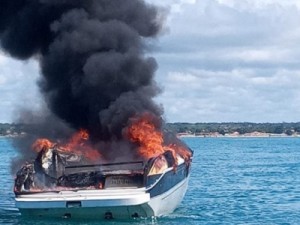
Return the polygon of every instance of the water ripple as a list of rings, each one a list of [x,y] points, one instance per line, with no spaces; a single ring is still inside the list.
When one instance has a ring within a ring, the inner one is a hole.
[[[300,139],[296,138],[185,138],[186,143],[194,150],[195,154],[190,182],[188,191],[181,205],[173,214],[155,219],[144,219],[132,221],[109,221],[104,224],[128,225],[133,223],[137,225],[150,224],[156,225],[209,224],[239,224],[256,225],[265,224],[296,225],[300,224],[300,216],[299,212],[300,206]],[[0,190],[0,224],[29,225],[50,224],[71,225],[76,224],[87,225],[100,224],[96,221],[48,220],[44,221],[27,219],[21,217],[14,204],[14,197],[12,191],[13,179],[10,173],[10,160],[16,153],[9,140],[2,138],[0,142],[0,153],[2,157],[0,168],[0,180],[4,181]]]

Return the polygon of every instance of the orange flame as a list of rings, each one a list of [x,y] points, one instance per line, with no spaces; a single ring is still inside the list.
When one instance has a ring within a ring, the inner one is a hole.
[[[69,139],[70,140],[66,143],[61,145],[57,148],[61,151],[66,152],[73,152],[77,154],[81,154],[86,158],[90,160],[95,161],[99,160],[101,158],[101,154],[95,149],[94,149],[85,143],[89,138],[89,133],[85,130],[81,130],[77,132]],[[36,151],[37,152],[44,148],[51,148],[55,146],[56,144],[47,139],[38,139],[32,144],[32,149]]]
[[[163,145],[163,136],[161,132],[156,129],[149,114],[144,114],[140,117],[132,119],[133,123],[128,127],[127,132],[130,141],[135,142],[133,143],[138,143],[140,146],[138,150],[139,155],[145,158],[149,158],[160,155],[160,154],[164,153]]]
[[[186,161],[190,159],[193,154],[185,148],[185,147],[173,144],[166,146],[164,144],[163,133],[155,127],[154,122],[155,117],[145,112],[142,116],[133,118],[131,119],[132,123],[127,129],[127,135],[130,141],[139,145],[138,154],[144,158],[148,159],[152,157],[155,157],[163,153],[168,150],[171,151],[176,161],[177,159],[177,154],[184,158]]]
[[[37,139],[32,145],[32,149],[37,152],[39,152],[41,149],[46,148],[48,149],[49,148],[53,147],[54,145],[50,140],[46,139]]]
[[[138,154],[145,159],[149,159],[153,157],[157,157],[167,151],[171,151],[176,161],[177,159],[177,155],[181,156],[185,161],[189,161],[193,154],[182,145],[173,144],[167,145],[169,146],[164,145],[164,140],[163,133],[155,126],[155,122],[157,119],[155,116],[149,113],[145,113],[140,116],[135,117],[130,119],[131,123],[127,128],[125,133],[127,138],[132,142],[138,144]],[[66,143],[58,145],[58,150],[66,152],[72,152],[77,154],[82,155],[87,159],[93,161],[97,161],[102,158],[102,156],[99,151],[91,147],[88,143],[89,135],[87,131],[82,129],[75,133]],[[44,148],[52,148],[58,144],[47,139],[37,139],[31,147],[37,152]]]
[[[171,149],[179,155],[186,161],[189,161],[190,160],[192,156],[192,152],[187,150],[185,147],[174,144],[171,144],[166,147],[170,149]]]
[[[89,135],[87,131],[82,129],[81,129],[72,136],[68,142],[64,147],[65,148],[69,151],[71,151],[80,147],[84,146],[85,143],[83,143],[89,139]]]

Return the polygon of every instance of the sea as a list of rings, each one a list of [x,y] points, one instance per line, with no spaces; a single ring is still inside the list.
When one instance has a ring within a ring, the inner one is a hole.
[[[167,225],[230,224],[265,224],[269,225],[276,224],[286,225],[291,224],[300,224],[300,138],[295,137],[287,138],[208,138],[193,137],[181,139],[194,151],[192,167],[188,190],[183,201],[173,214],[157,218],[139,219],[127,221],[106,221],[59,219],[45,219],[23,218],[15,206],[13,190],[13,183],[14,175],[11,175],[10,168],[11,161],[17,154],[10,138],[0,138],[0,224],[30,225],[45,224],[68,225],[94,225],[98,224],[109,225],[142,225],[146,224]]]

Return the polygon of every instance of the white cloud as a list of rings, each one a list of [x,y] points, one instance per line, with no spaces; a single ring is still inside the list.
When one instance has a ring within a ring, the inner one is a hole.
[[[8,58],[3,54],[2,55],[0,51],[0,66],[4,65],[8,62]]]
[[[0,122],[12,122],[15,117],[16,110],[20,107],[37,108],[40,102],[36,83],[38,76],[38,66],[36,62],[32,60],[26,62],[15,60],[7,56],[0,54],[0,117]]]
[[[270,76],[258,76],[254,70],[241,70],[237,70],[225,72],[218,72],[202,70],[185,73],[179,73],[177,72],[168,74],[166,79],[165,92],[158,100],[164,104],[168,121],[208,122],[221,121],[237,121],[242,122],[246,121],[267,122],[277,122],[281,117],[281,121],[296,121],[300,112],[299,101],[300,97],[299,86],[296,84],[300,82],[300,70],[292,71],[280,70]]]
[[[166,117],[170,122],[177,121],[195,122],[200,121],[240,121],[265,122],[300,121],[300,64],[298,60],[300,56],[300,10],[298,1],[275,1],[201,0],[192,5],[186,4],[181,6],[181,11],[169,21],[170,33],[164,36],[159,43],[160,49],[155,55],[160,66],[157,79],[164,88],[164,94],[157,99],[165,105]]]
[[[251,9],[251,10],[259,8],[263,8],[271,5],[273,6],[277,6],[288,7],[286,6],[296,7],[300,8],[300,4],[299,0],[242,0],[244,1],[238,0],[216,0],[221,4],[222,4],[235,8],[247,10]]]
[[[159,65],[157,80],[164,90],[163,94],[156,99],[164,105],[167,120],[171,122],[178,121],[196,122],[221,121],[277,122],[286,121],[300,121],[300,64],[298,60],[300,56],[300,0],[294,0],[192,0],[146,0],[150,3],[155,4],[168,8],[169,12],[167,23],[169,32],[157,41],[157,50],[154,54],[158,61]],[[36,62],[30,61],[25,63],[13,60],[0,53],[0,108],[5,110],[0,110],[0,122],[11,119],[15,105],[33,105],[40,101],[37,94],[36,80],[38,76],[38,67]]]

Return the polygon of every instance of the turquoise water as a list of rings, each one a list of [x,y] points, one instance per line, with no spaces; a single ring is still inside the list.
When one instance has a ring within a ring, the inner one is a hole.
[[[145,224],[170,225],[197,224],[300,224],[300,138],[185,138],[184,141],[195,151],[189,188],[184,200],[180,206],[173,214],[154,220],[149,219],[145,220],[129,221],[85,221],[59,220],[35,220],[22,218],[15,207],[12,189],[13,183],[13,177],[10,173],[10,159],[17,154],[11,144],[11,139],[0,138],[0,224],[16,224],[20,225],[53,224],[63,225],[84,224],[90,225],[98,224],[125,225],[134,224],[138,225]]]

